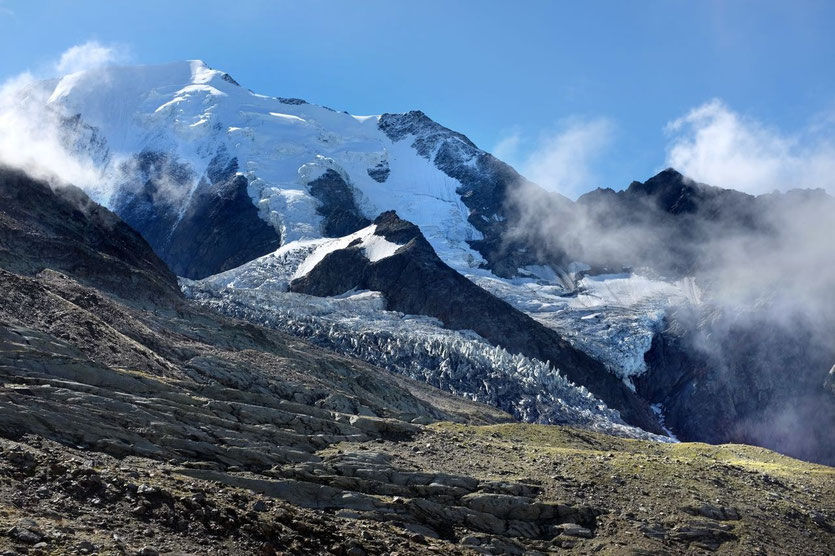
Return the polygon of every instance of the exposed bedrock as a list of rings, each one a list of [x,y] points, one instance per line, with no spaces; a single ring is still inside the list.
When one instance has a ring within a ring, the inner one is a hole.
[[[340,174],[332,169],[328,169],[318,178],[308,184],[309,192],[321,203],[317,211],[323,218],[322,231],[325,237],[343,237],[369,225],[371,221],[362,215],[356,204],[354,193],[350,185],[344,180]]]
[[[237,174],[237,159],[220,152],[212,161],[204,177],[200,179],[191,194],[191,182],[197,179],[188,168],[167,154],[156,152],[143,152],[135,157],[134,166],[126,174],[134,176],[135,183],[125,187],[114,201],[114,209],[125,222],[142,234],[160,257],[176,275],[197,279],[212,275],[238,266],[278,248],[280,244],[280,236],[275,229],[261,218],[247,191],[248,182],[245,177]]]

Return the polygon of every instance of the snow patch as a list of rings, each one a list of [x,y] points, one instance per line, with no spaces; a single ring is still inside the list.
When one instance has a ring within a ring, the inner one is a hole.
[[[654,414],[658,417],[658,421],[660,425],[669,438],[677,442],[680,441],[679,440],[672,431],[665,426],[665,422],[664,409],[662,403],[658,403],[650,406],[650,407]]]
[[[297,278],[307,275],[311,271],[330,253],[347,248],[353,245],[361,247],[369,261],[375,262],[394,255],[401,245],[390,242],[383,237],[375,234],[377,225],[373,224],[350,235],[335,239],[324,240],[299,266],[292,277]]]

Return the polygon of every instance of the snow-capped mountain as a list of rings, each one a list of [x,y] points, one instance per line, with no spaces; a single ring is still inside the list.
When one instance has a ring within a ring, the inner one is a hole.
[[[196,61],[159,66],[106,68],[70,75],[48,84],[48,106],[63,117],[67,145],[98,170],[100,178],[84,187],[93,198],[109,207],[138,230],[177,274],[187,278],[205,278],[274,252],[310,254],[300,265],[302,275],[324,257],[322,245],[308,252],[308,247],[328,237],[343,238],[331,243],[333,249],[379,237],[373,234],[358,236],[380,212],[392,210],[403,220],[413,223],[443,263],[474,281],[482,281],[495,294],[516,304],[517,313],[508,305],[476,318],[471,315],[457,323],[443,322],[452,328],[478,328],[478,322],[507,318],[502,313],[514,314],[553,312],[561,294],[576,288],[569,273],[529,262],[523,249],[503,250],[504,190],[520,183],[529,184],[511,168],[475,146],[465,136],[441,126],[420,112],[374,116],[355,116],[295,99],[259,95],[243,88],[228,75]],[[514,334],[485,332],[490,342],[531,358],[548,359],[576,382],[587,383],[590,372],[607,384],[587,385],[642,426],[659,432],[647,407],[636,409],[640,403],[598,364],[554,334],[545,317],[548,340],[506,340]],[[395,244],[378,241],[366,248],[372,260]],[[532,292],[543,295],[546,290],[554,293],[550,303],[530,304]],[[617,351],[637,351],[626,342],[606,342]],[[437,316],[436,311],[399,307],[401,311]],[[609,363],[636,357],[635,353],[609,356]],[[519,325],[523,329],[542,326],[532,319]],[[431,299],[431,292],[414,291],[416,298]],[[582,358],[583,363],[568,362],[564,354]],[[491,304],[493,297],[485,293],[477,296]]]
[[[246,177],[245,191],[258,213],[252,213],[275,230],[273,241],[266,241],[269,234],[261,232],[262,255],[283,243],[349,234],[384,210],[396,210],[400,216],[417,224],[440,255],[457,267],[477,266],[483,260],[466,242],[484,238],[471,220],[467,187],[449,173],[476,171],[485,155],[465,138],[438,125],[419,113],[376,116],[355,116],[295,99],[258,95],[238,85],[228,74],[211,69],[199,60],[158,66],[104,68],[70,75],[45,85],[52,89],[48,102],[53,108],[96,131],[86,146],[77,138],[72,143],[102,171],[102,182],[86,187],[96,201],[113,208],[149,238],[162,257],[188,277],[198,279],[228,268],[227,264],[189,266],[177,251],[189,219],[206,219],[201,193],[239,176]],[[234,238],[235,249],[246,243],[244,238]],[[224,235],[236,235],[236,229],[227,229]],[[447,172],[438,167],[447,160]]]
[[[504,190],[526,181],[511,168],[473,145],[465,136],[442,127],[419,112],[356,117],[296,99],[261,96],[239,86],[229,75],[196,61],[161,66],[108,68],[67,76],[54,83],[48,102],[86,132],[71,143],[91,158],[103,175],[102,181],[84,187],[95,199],[114,210],[143,234],[179,276],[201,278],[229,269],[294,242],[349,235],[386,210],[394,210],[402,218],[416,224],[437,253],[447,264],[518,307],[554,324],[561,320],[555,313],[602,304],[597,295],[568,303],[560,296],[577,288],[571,273],[534,263],[533,249],[502,248],[505,218]],[[595,349],[616,373],[626,376],[641,368],[640,358],[648,343],[644,340],[633,350],[630,340],[616,342],[617,350]],[[631,307],[643,301],[682,295],[663,284],[641,285],[644,296],[612,299],[614,305]],[[646,337],[658,319],[649,318],[642,334]],[[593,293],[596,282],[587,282],[585,290]],[[598,322],[591,317],[581,321],[583,325]]]
[[[700,417],[717,392],[700,381],[691,352],[705,343],[685,344],[669,336],[686,311],[708,314],[704,299],[715,268],[699,267],[707,238],[716,235],[768,234],[775,226],[759,214],[793,201],[779,197],[764,199],[693,183],[671,169],[621,192],[597,190],[575,202],[537,187],[461,134],[443,127],[419,111],[359,117],[292,98],[265,96],[245,89],[227,74],[196,60],[157,66],[101,68],[42,83],[50,112],[59,115],[64,146],[93,170],[96,178],[78,185],[140,232],[177,275],[188,295],[223,312],[310,338],[321,344],[474,399],[494,404],[525,420],[577,424],[628,435],[641,435],[630,424],[660,434],[663,428],[650,409],[673,408],[674,431],[699,440],[735,440],[735,425],[781,396],[771,385],[754,405],[742,400],[751,381],[744,377],[723,383],[727,420]],[[818,384],[816,365],[808,383]]]

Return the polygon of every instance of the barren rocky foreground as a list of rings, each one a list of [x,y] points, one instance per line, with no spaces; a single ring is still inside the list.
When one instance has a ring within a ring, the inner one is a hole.
[[[366,554],[549,553],[634,553],[831,554],[835,545],[835,470],[744,446],[670,445],[621,439],[568,428],[522,425],[496,409],[463,400],[274,331],[224,317],[190,304],[179,295],[174,277],[135,232],[73,190],[55,190],[15,173],[0,179],[0,487],[0,546],[5,553],[48,554]]]

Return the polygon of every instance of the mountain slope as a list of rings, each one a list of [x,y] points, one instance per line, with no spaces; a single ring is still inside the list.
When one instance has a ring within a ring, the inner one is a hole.
[[[84,283],[132,300],[136,299],[136,292],[146,295],[156,304],[171,304],[181,297],[176,278],[155,254],[143,238],[113,214],[92,202],[85,193],[72,186],[54,189],[45,183],[33,180],[20,171],[0,167],[0,267],[22,274],[35,274],[46,268],[67,272]]]
[[[293,554],[384,554],[396,550],[411,554],[525,553],[561,550],[619,552],[626,547],[683,554],[704,550],[824,553],[832,543],[835,515],[832,470],[743,446],[714,447],[625,440],[568,428],[521,426],[496,409],[466,401],[265,328],[229,319],[156,291],[172,278],[142,240],[127,250],[111,252],[111,240],[133,236],[105,208],[68,212],[64,192],[12,173],[12,184],[42,193],[36,206],[10,195],[2,210],[15,215],[15,225],[3,227],[4,245],[13,247],[0,263],[0,521],[0,548],[21,553],[58,552]],[[71,266],[49,254],[56,243],[96,261],[110,252],[108,263]],[[111,266],[146,277],[129,288],[112,289]],[[26,258],[35,275],[13,273],[16,256]],[[101,220],[115,223],[112,239],[96,234]],[[41,220],[56,222],[63,218],[66,225],[31,233]],[[60,273],[49,269],[53,262],[65,264]],[[460,422],[420,425],[440,419]],[[48,259],[36,259],[41,246]]]
[[[588,356],[566,343],[560,336],[473,285],[455,272],[488,266],[510,277],[526,257],[503,247],[504,199],[508,188],[525,181],[514,170],[478,148],[464,136],[439,125],[420,112],[360,118],[294,99],[267,97],[244,90],[225,74],[195,61],[162,66],[104,69],[68,76],[45,86],[51,89],[50,108],[64,113],[77,129],[96,130],[72,141],[79,157],[88,157],[101,172],[101,181],[86,188],[145,236],[159,255],[179,276],[199,278],[224,271],[282,247],[330,236],[346,236],[364,227],[383,210],[393,210],[419,227],[422,259],[433,263],[412,270],[429,273],[411,284],[413,299],[436,300],[432,310],[392,300],[391,279],[386,296],[391,307],[404,312],[439,316],[450,329],[477,329],[493,344],[561,367],[569,379],[584,384],[632,423],[661,433],[650,408]],[[445,276],[450,287],[473,294],[473,305],[459,318],[441,306],[450,296],[431,295],[433,275]],[[492,320],[503,323],[489,330],[484,324]]]

